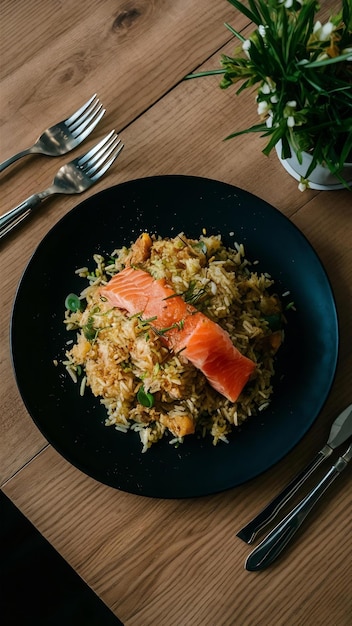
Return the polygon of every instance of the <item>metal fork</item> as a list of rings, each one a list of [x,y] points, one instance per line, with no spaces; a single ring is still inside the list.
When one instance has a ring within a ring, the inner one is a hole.
[[[11,231],[30,215],[33,210],[44,200],[51,195],[56,194],[73,194],[80,193],[86,190],[99,180],[112,164],[120,153],[124,146],[115,131],[112,131],[94,147],[85,154],[62,166],[58,171],[51,186],[43,191],[32,195],[16,207],[12,209],[0,217],[0,240]]]
[[[59,156],[67,153],[79,145],[93,130],[106,112],[95,93],[84,105],[68,118],[60,122],[44,131],[33,146],[21,151],[4,161],[0,165],[0,173],[10,165],[22,157],[31,154],[42,154],[50,156]]]

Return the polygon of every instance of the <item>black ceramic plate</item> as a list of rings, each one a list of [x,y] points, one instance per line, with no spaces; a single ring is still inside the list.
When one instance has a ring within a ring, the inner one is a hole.
[[[85,200],[58,222],[40,243],[25,271],[18,289],[13,310],[11,335],[14,370],[21,395],[30,415],[47,440],[71,463],[98,481],[128,492],[156,497],[171,498],[200,496],[231,488],[257,476],[284,457],[302,438],[317,417],[327,397],[334,378],[338,348],[338,326],[333,294],[325,272],[314,250],[298,229],[277,210],[260,199],[240,189],[214,180],[183,176],[159,176],[131,181],[103,191]],[[186,438],[185,443],[176,449],[164,439],[143,455],[137,433],[124,434],[104,425],[105,410],[88,390],[83,398],[63,368],[54,366],[53,360],[63,358],[66,341],[73,336],[63,326],[65,296],[70,292],[79,292],[86,284],[74,274],[76,268],[86,265],[94,268],[93,253],[109,254],[115,248],[131,242],[144,230],[164,236],[174,236],[182,231],[192,237],[199,237],[204,227],[209,235],[221,233],[224,243],[230,247],[236,241],[244,243],[248,259],[259,260],[258,270],[269,272],[275,280],[280,294],[289,289],[297,311],[289,311],[285,342],[278,355],[274,395],[269,409],[250,419],[232,436],[229,443],[213,446],[210,439]]]

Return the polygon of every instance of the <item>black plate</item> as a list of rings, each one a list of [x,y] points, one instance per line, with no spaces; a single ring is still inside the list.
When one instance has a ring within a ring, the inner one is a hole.
[[[98,481],[131,493],[167,498],[190,497],[214,493],[236,486],[260,474],[284,457],[302,438],[317,417],[326,399],[334,379],[338,349],[338,324],[333,294],[326,274],[316,254],[302,233],[280,212],[257,197],[230,185],[208,179],[183,176],[159,176],[131,181],[103,191],[79,204],[55,225],[38,246],[22,277],[14,303],[11,334],[13,361],[18,387],[30,415],[47,440],[71,463]],[[116,247],[130,243],[144,230],[166,236],[174,236],[183,230],[190,237],[199,237],[204,227],[209,234],[221,234],[225,244],[231,246],[236,241],[244,243],[248,259],[259,260],[258,270],[269,272],[275,279],[279,293],[290,291],[297,310],[289,312],[286,340],[278,355],[274,397],[269,409],[246,422],[231,438],[229,444],[212,445],[210,439],[200,440],[190,437],[175,450],[165,438],[143,455],[138,435],[131,432],[126,435],[104,425],[105,410],[89,391],[81,398],[78,386],[73,383],[63,368],[54,366],[53,360],[64,356],[65,342],[73,336],[63,326],[65,296],[70,292],[79,292],[86,284],[73,273],[75,269],[85,265],[93,267],[93,253],[109,254]]]

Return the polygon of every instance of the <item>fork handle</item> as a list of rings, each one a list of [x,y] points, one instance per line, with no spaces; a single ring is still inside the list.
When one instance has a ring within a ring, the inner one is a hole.
[[[6,168],[21,158],[35,152],[35,151],[32,147],[21,151],[15,154],[1,163],[0,166],[0,172],[4,171]]]
[[[17,206],[7,212],[0,217],[0,240],[2,239],[31,214],[32,210],[39,205],[46,196],[45,192],[41,192],[30,196],[24,201]]]

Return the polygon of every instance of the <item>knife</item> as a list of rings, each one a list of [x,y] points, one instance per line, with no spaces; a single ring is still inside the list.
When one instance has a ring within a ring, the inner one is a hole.
[[[246,525],[236,535],[248,544],[252,543],[259,532],[263,530],[275,517],[282,508],[319,466],[326,459],[331,455],[334,450],[352,436],[352,403],[339,414],[339,415],[332,424],[328,440],[324,447],[320,450],[312,461],[260,512]]]
[[[267,536],[248,556],[244,567],[249,571],[256,571],[265,569],[268,566],[276,559],[291,540],[317,502],[327,489],[346,467],[352,456],[352,443],[347,450],[330,469],[321,480],[301,501]]]

